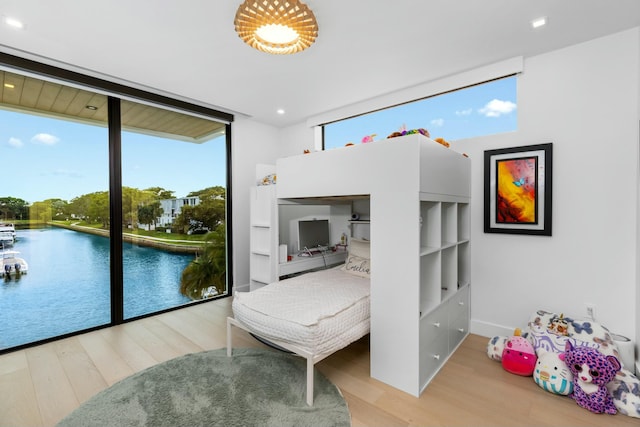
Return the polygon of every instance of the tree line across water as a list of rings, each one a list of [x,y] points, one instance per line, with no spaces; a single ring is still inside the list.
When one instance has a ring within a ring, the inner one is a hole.
[[[205,242],[201,254],[184,269],[181,275],[180,292],[193,299],[200,299],[205,291],[210,291],[210,287],[215,287],[218,294],[226,293],[226,237],[225,228],[226,206],[226,189],[220,185],[189,193],[186,197],[199,197],[199,205],[180,205],[180,213],[174,218],[171,227],[171,234],[189,234],[193,232],[207,231],[202,237]],[[14,197],[0,197],[0,221],[36,224],[44,224],[54,221],[77,221],[84,224],[109,229],[110,225],[109,191],[100,191],[79,196],[69,201],[55,198],[29,203],[22,199]],[[175,198],[174,192],[160,187],[153,187],[142,190],[129,187],[122,187],[122,207],[123,229],[130,229],[134,232],[142,225],[160,232],[165,232],[167,227],[156,227],[157,221],[164,213],[160,201]]]
[[[64,221],[77,220],[87,224],[97,224],[106,230],[110,227],[109,191],[101,191],[78,196],[69,201],[55,198],[35,202],[31,204],[22,199],[14,197],[0,197],[0,221],[28,221],[32,223],[46,223],[53,220]],[[189,193],[186,197],[199,197],[200,203],[194,206],[190,205],[181,206],[181,212],[174,218],[171,227],[173,233],[186,234],[190,231],[205,229],[213,231],[224,222],[226,209],[226,189],[220,185]],[[158,218],[164,213],[160,201],[175,198],[174,192],[160,187],[153,187],[142,190],[129,187],[122,187],[122,206],[123,228],[136,229],[140,224],[155,228]]]

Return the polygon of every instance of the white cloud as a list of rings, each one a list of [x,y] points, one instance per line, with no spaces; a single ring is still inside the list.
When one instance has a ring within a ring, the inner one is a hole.
[[[460,110],[459,110],[454,113],[458,116],[467,116],[471,114],[472,112],[472,108],[468,108],[470,109]]]
[[[31,141],[35,143],[39,143],[47,145],[54,145],[61,140],[56,136],[44,133],[40,133],[35,135],[35,136],[31,138]]]
[[[47,171],[43,171],[39,174],[42,176],[58,176],[76,178],[82,178],[83,174],[77,171],[73,170],[58,168],[60,169],[56,169]]]
[[[444,119],[440,118],[436,118],[438,119],[434,119],[430,122],[432,126],[438,127],[442,127],[444,124]]]
[[[22,147],[23,146],[23,142],[18,138],[12,137],[10,137],[8,141],[8,144],[13,147],[18,148]]]
[[[516,104],[510,101],[506,101],[494,99],[487,103],[481,110],[480,108],[479,113],[487,117],[499,117],[504,114],[509,114],[517,108]]]

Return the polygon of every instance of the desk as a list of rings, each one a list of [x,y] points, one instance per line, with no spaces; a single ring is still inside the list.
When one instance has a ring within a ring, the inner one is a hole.
[[[327,267],[343,263],[346,259],[348,251],[335,251],[337,252],[328,251],[324,253],[318,253],[311,256],[303,256],[295,255],[292,260],[285,263],[280,263],[278,275],[283,276],[301,272],[317,268]]]

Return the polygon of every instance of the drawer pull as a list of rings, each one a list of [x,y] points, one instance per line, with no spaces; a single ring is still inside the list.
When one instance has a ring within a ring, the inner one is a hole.
[[[463,301],[459,301],[458,303],[461,307],[462,305],[463,307],[464,303]]]
[[[434,327],[439,328],[440,326],[440,322],[434,322],[433,325]]]
[[[434,356],[433,354],[433,358],[436,360],[440,360],[440,356],[439,354],[435,354]]]

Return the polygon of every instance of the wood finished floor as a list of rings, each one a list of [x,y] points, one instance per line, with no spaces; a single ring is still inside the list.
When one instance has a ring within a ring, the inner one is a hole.
[[[189,353],[226,347],[226,318],[231,312],[231,299],[227,298],[50,343],[0,356],[0,426],[52,426],[97,392],[136,372],[161,362]],[[509,374],[496,362],[490,360],[485,353],[487,338],[470,335],[418,399],[369,377],[369,342],[367,336],[316,365],[319,370],[340,388],[350,408],[353,426],[628,426],[640,426],[640,420],[619,414],[614,416],[593,414],[579,407],[569,398],[552,395],[538,387],[531,378]],[[264,346],[238,328],[233,328],[235,347],[260,347]]]

